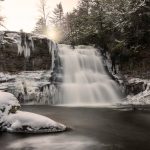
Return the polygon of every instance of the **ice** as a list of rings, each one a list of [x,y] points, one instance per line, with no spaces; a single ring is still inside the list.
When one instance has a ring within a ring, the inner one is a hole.
[[[21,103],[31,103],[31,100],[34,104],[38,103],[40,103],[44,104],[46,100],[45,99],[45,90],[42,92],[40,91],[41,87],[46,87],[43,89],[47,89],[46,86],[50,84],[49,78],[51,77],[51,72],[50,70],[48,71],[45,70],[41,71],[24,71],[14,75],[6,73],[0,73],[0,82],[1,82],[0,86],[0,90],[7,91],[11,92],[12,93],[19,99]],[[54,92],[55,91],[50,89],[53,87],[49,87],[51,88],[49,89],[52,96],[52,92]],[[48,99],[50,96],[46,98]],[[55,89],[54,86],[53,89]],[[22,102],[21,100],[22,98]],[[43,103],[42,101],[43,99]]]
[[[49,39],[45,36],[36,34],[23,33],[24,35],[24,41],[22,46],[21,44],[22,42],[21,33],[17,32],[9,31],[1,31],[0,34],[0,38],[1,42],[6,43],[12,43],[17,44],[18,50],[18,55],[22,55],[23,54],[25,58],[29,58],[31,54],[31,51],[35,51],[36,50],[35,48],[34,41],[35,39],[39,39],[39,41],[43,39],[47,39],[49,47],[49,49],[50,55],[53,51],[57,50],[57,44],[53,42],[53,41]],[[7,36],[4,35],[6,34]]]

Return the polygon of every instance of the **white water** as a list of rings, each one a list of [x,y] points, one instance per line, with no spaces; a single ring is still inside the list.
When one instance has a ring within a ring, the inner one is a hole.
[[[83,47],[79,46],[74,50],[69,47],[71,46],[61,45],[59,47],[59,55],[63,64],[64,70],[64,78],[63,83],[60,88],[59,97],[60,104],[64,105],[68,104],[69,105],[89,105],[106,104],[115,103],[119,101],[119,97],[117,93],[118,88],[115,82],[109,78],[109,77],[106,73],[103,66],[102,59],[98,54],[96,50],[92,47]]]

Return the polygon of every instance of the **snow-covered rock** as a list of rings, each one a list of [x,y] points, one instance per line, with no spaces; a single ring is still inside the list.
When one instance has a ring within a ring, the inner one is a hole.
[[[56,43],[46,37],[41,36],[22,32],[2,31],[4,32],[0,32],[0,49],[2,49],[0,57],[0,71],[3,72],[12,72],[14,73],[29,70],[27,71],[40,70],[46,70],[54,67],[54,51],[58,51],[58,47]]]
[[[139,86],[140,84],[141,86],[141,91],[137,91],[139,92],[135,94],[133,92],[132,94],[130,93],[127,97],[127,101],[125,101],[125,103],[130,104],[136,104],[140,105],[139,104],[143,105],[150,104],[150,80],[135,78],[130,78],[132,79],[128,79],[128,83],[132,85],[134,85],[134,84]]]
[[[128,75],[122,75],[122,74],[119,69],[118,65],[116,65],[116,74],[113,72],[111,68],[112,66],[110,55],[111,54],[106,53],[106,54],[105,58],[103,55],[104,61],[104,65],[108,71],[108,74],[118,83],[123,95],[121,103],[124,104],[142,105],[145,105],[150,104],[150,80],[146,79],[142,79],[133,77],[128,77]]]
[[[36,104],[38,103],[43,104],[47,103],[48,100],[50,104],[51,102],[51,97],[53,97],[55,90],[55,86],[50,84],[52,83],[49,81],[51,76],[51,71],[47,71],[43,70],[44,71],[27,71],[21,72],[17,74],[13,75],[8,73],[4,73],[6,74],[0,72],[0,90],[6,91],[11,93],[15,95],[19,101],[21,103]],[[45,94],[46,92],[46,96]]]
[[[32,113],[20,111],[17,110],[20,108],[20,105],[18,101],[15,97],[15,96],[9,93],[4,92],[0,91],[0,131],[16,132],[35,133],[43,133],[56,132],[60,132],[66,130],[66,126],[62,124],[56,122],[46,117]]]
[[[0,91],[0,121],[3,116],[4,116],[4,117],[11,113],[15,113],[20,106],[19,102],[18,101],[16,97],[15,99],[15,96],[9,93],[4,92]]]
[[[37,133],[54,132],[60,132],[66,130],[66,126],[56,122],[46,117],[32,113],[20,111],[17,111],[16,113],[8,115],[6,118],[4,126],[5,126],[4,129],[9,132],[20,132],[33,133]]]

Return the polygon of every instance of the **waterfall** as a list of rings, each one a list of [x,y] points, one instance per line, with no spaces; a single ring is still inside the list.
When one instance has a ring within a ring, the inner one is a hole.
[[[69,46],[63,45],[59,45],[59,54],[61,61],[63,65],[63,82],[60,86],[59,89],[59,104],[66,105],[66,104],[71,105],[82,105],[106,104],[115,103],[119,101],[119,97],[117,93],[118,88],[116,83],[107,75],[103,66],[102,59],[102,58],[99,54],[95,48],[88,46],[79,46],[75,49],[71,49],[71,47]]]

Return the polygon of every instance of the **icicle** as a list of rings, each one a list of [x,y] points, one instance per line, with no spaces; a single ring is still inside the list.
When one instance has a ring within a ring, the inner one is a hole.
[[[50,54],[52,52],[52,48],[53,42],[50,40],[48,40],[49,52]]]
[[[25,58],[29,58],[31,53],[30,51],[29,44],[28,46],[26,41],[25,41],[24,54]]]
[[[55,52],[57,49],[57,44],[55,43],[53,43],[52,48]]]
[[[27,38],[25,38],[24,44],[22,47],[21,42],[22,42],[21,39],[22,41],[21,37],[20,37],[17,43],[18,51],[18,55],[22,55],[23,52],[25,58],[29,58],[31,53],[30,50],[29,43],[27,43]],[[31,45],[33,41],[31,39]],[[32,49],[34,46],[35,45],[32,45]]]
[[[52,61],[51,70],[55,69],[54,68],[54,60],[55,62],[54,58],[55,60],[54,54],[54,50],[52,50]]]
[[[22,46],[21,45],[21,38],[19,38],[19,40],[17,42],[18,51],[18,55],[21,55],[23,52],[24,51]]]
[[[31,42],[32,51],[34,51],[35,50],[34,43],[32,36],[29,37],[29,38]]]
[[[51,65],[51,69],[52,71],[54,67],[55,53],[54,52],[56,48],[55,45],[56,44],[52,42],[54,41],[49,40],[48,42],[49,50],[50,55],[51,53],[52,59]]]

